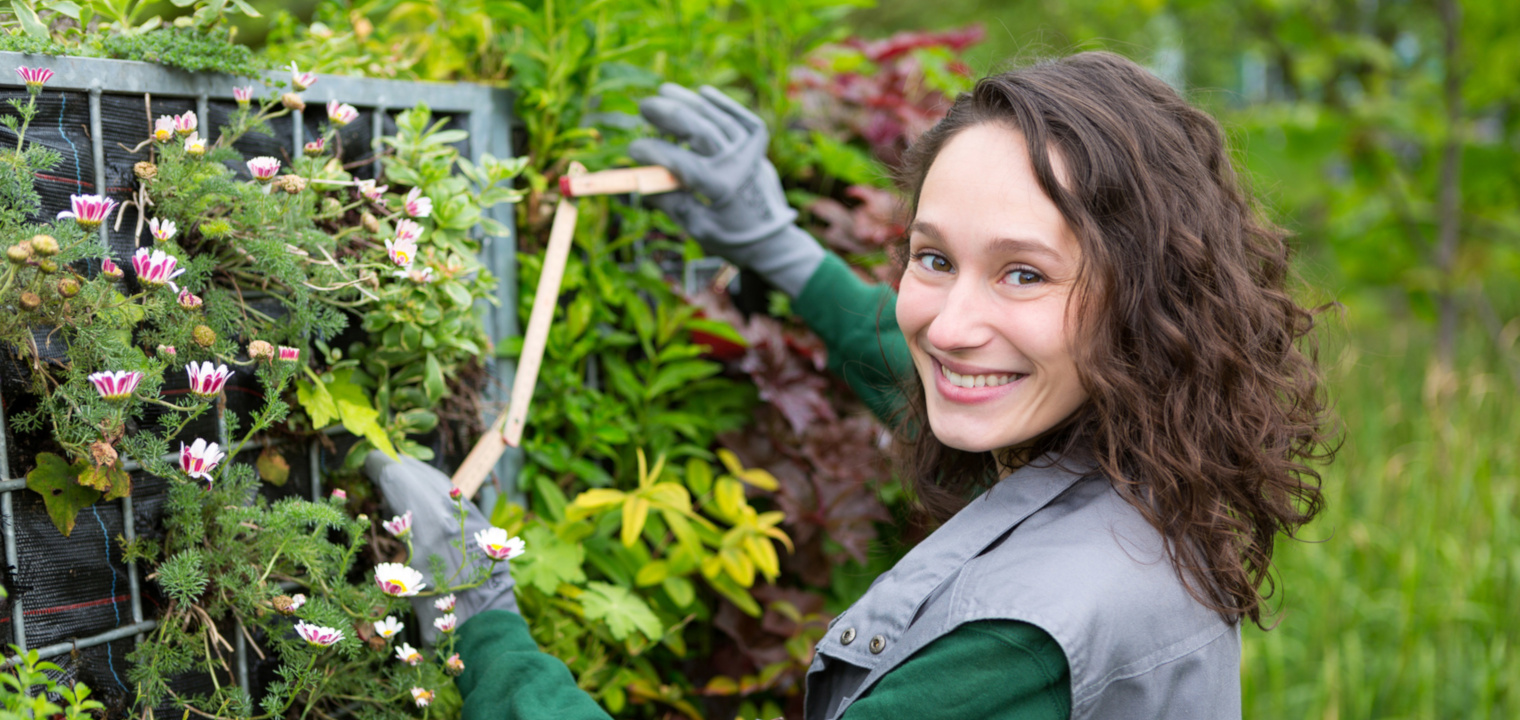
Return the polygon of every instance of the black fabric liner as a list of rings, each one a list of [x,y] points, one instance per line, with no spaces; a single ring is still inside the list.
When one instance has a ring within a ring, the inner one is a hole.
[[[99,503],[80,512],[71,536],[65,539],[51,523],[40,495],[26,490],[12,493],[18,562],[0,575],[11,598],[0,600],[0,643],[13,641],[11,601],[22,601],[29,648],[86,638],[132,623],[128,573],[117,538],[125,534],[121,502]],[[143,95],[102,94],[101,105],[105,174],[103,186],[95,184],[88,93],[46,91],[37,98],[38,112],[27,132],[27,139],[57,151],[63,158],[56,166],[35,176],[42,207],[33,220],[47,223],[70,206],[70,194],[106,194],[121,203],[131,199],[137,184],[133,165],[148,158],[148,149],[132,150],[152,134],[152,118],[196,109],[193,97],[152,97],[150,113]],[[126,638],[56,657],[68,678],[86,682],[107,708],[107,717],[127,717],[136,696],[128,684],[126,658],[135,640]],[[139,471],[133,473],[134,530],[139,537],[162,538],[160,520],[168,482]],[[352,102],[362,112],[359,120],[339,130],[342,159],[356,179],[374,179],[371,108]],[[36,398],[29,395],[31,371],[10,348],[0,348],[0,388],[8,415],[35,407]],[[109,253],[131,277],[130,257],[139,245],[152,245],[145,226],[138,237],[138,208],[114,211],[107,224]],[[291,149],[292,115],[270,120],[274,137],[249,132],[233,146],[245,157],[270,154],[288,166],[299,149]],[[271,499],[293,496],[310,497],[313,482],[306,446],[288,442],[278,447],[292,468],[284,487],[265,485],[260,492]],[[47,433],[18,433],[5,427],[10,455],[9,477],[20,477],[34,467],[36,453],[57,450]],[[263,402],[263,393],[251,372],[237,372],[226,386],[226,409],[240,417],[243,428]],[[198,123],[201,136],[215,139],[237,109],[235,102],[214,100]],[[219,435],[215,413],[206,413],[170,442],[171,450],[198,437],[213,440]],[[143,616],[151,619],[164,604],[156,584],[146,579],[152,568],[138,568]],[[275,663],[249,651],[247,661],[255,698],[273,677]],[[319,450],[323,468],[337,468],[357,438],[343,433]],[[214,687],[211,677],[203,672],[173,678],[170,684],[181,696],[209,693]],[[62,361],[66,351],[48,328],[33,332],[44,360]],[[326,122],[325,106],[313,102],[303,114],[305,140],[315,139]],[[184,371],[169,371],[163,393],[170,399],[189,390]],[[156,717],[177,717],[183,713],[172,700],[155,709]],[[397,111],[388,111],[381,122],[384,134],[394,134]],[[150,405],[142,423],[155,428],[162,414]],[[19,87],[0,91],[0,101],[27,96]],[[449,116],[448,129],[466,129],[467,116]],[[15,135],[0,127],[0,146],[15,147]],[[242,179],[250,178],[245,164],[228,164]],[[261,450],[247,449],[237,459],[251,463]],[[468,156],[470,139],[454,145]],[[221,676],[220,684],[236,683],[236,678]],[[276,301],[266,311],[284,313]],[[222,628],[223,635],[231,639],[233,628]]]

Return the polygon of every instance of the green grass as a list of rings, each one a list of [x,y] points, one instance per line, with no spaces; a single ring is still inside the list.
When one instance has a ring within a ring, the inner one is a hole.
[[[1442,381],[1429,371],[1435,333],[1407,321],[1385,329],[1355,332],[1324,352],[1327,378],[1346,434],[1341,456],[1324,472],[1325,513],[1301,534],[1305,542],[1282,541],[1278,547],[1280,625],[1267,633],[1247,627],[1243,663],[1245,718],[1520,718],[1520,395],[1482,334],[1470,333],[1455,374]]]

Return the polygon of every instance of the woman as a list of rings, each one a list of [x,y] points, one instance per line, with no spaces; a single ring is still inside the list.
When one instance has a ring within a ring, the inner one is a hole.
[[[1108,53],[1086,53],[983,79],[909,150],[903,180],[913,199],[899,294],[864,284],[795,225],[773,168],[764,160],[765,128],[754,116],[710,88],[697,94],[669,85],[641,107],[649,120],[691,147],[644,139],[630,149],[636,160],[669,166],[691,190],[656,200],[711,251],[758,271],[795,298],[793,306],[830,346],[830,365],[899,430],[903,467],[923,505],[945,522],[831,625],[808,674],[807,718],[1108,718],[1239,717],[1240,620],[1261,621],[1274,539],[1312,519],[1320,503],[1317,473],[1304,463],[1325,457],[1324,410],[1314,359],[1297,348],[1313,323],[1285,291],[1288,253],[1280,231],[1260,219],[1237,183],[1217,123],[1134,63]],[[466,717],[603,717],[559,662],[538,652],[518,615],[484,611],[460,630]],[[398,472],[378,472],[388,491]]]

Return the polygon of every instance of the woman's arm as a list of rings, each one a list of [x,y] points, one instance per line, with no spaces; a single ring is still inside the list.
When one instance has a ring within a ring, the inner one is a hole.
[[[897,325],[895,311],[896,296],[888,285],[869,283],[861,279],[836,255],[828,253],[791,304],[793,310],[824,342],[828,350],[828,368],[847,382],[878,418],[892,426],[902,408],[901,381],[914,371],[904,338]]]
[[[610,720],[610,716],[585,692],[577,685],[567,666],[557,658],[541,651],[533,639],[525,622],[519,614],[504,610],[491,610],[472,617],[459,628],[457,649],[465,667],[456,682],[464,701],[461,720],[496,720],[552,718],[556,720]]]

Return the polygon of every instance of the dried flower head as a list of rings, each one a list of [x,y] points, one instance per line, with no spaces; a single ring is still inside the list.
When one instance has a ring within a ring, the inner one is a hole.
[[[304,100],[297,94],[292,92],[281,95],[281,103],[284,108],[294,111],[304,111],[306,107]]]
[[[39,308],[42,302],[40,297],[34,292],[30,291],[26,291],[21,294],[19,301],[22,308],[29,311],[33,311]]]
[[[30,249],[38,255],[44,257],[50,257],[55,256],[61,252],[61,248],[56,238],[45,234],[36,234],[28,242]]]
[[[203,324],[195,326],[192,330],[192,340],[199,346],[203,348],[210,348],[217,342],[217,335],[213,329]]]
[[[247,347],[247,352],[250,358],[256,360],[272,360],[275,356],[275,346],[266,341],[260,340],[254,340],[249,343]]]
[[[24,264],[32,257],[33,253],[31,246],[29,242],[24,241],[8,248],[6,252],[7,258],[11,263],[19,265]]]
[[[63,277],[57,283],[55,287],[57,294],[64,298],[71,298],[77,296],[81,289],[81,286],[78,280],[72,277]]]
[[[133,165],[134,175],[141,180],[146,181],[151,181],[155,179],[157,175],[157,167],[154,163],[146,161],[139,161]]]

